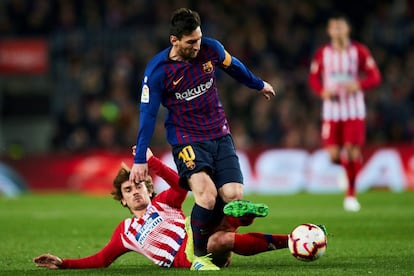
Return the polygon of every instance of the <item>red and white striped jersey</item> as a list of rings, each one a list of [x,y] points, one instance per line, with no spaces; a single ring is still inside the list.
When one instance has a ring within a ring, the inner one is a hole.
[[[190,267],[191,264],[183,255],[186,245],[187,237],[185,230],[185,217],[182,209],[182,205],[188,192],[180,187],[178,174],[159,160],[159,159],[153,156],[148,161],[149,168],[169,184],[170,188],[163,191],[154,197],[151,202],[147,207],[145,214],[139,218],[136,217],[128,218],[120,222],[114,231],[108,244],[99,251],[93,255],[86,257],[74,259],[64,259],[60,268],[92,268],[107,267],[116,259],[123,254],[132,251],[142,254],[156,264],[163,267]]]
[[[156,264],[163,267],[171,267],[175,256],[183,242],[186,235],[185,228],[185,217],[181,210],[172,207],[164,203],[158,202],[153,202],[147,209],[145,215],[139,218],[129,218],[124,221],[124,230],[121,234],[122,243],[127,248],[133,251],[140,253],[145,256]]]
[[[380,83],[381,79],[380,73],[367,47],[357,42],[351,42],[349,46],[343,50],[337,50],[330,44],[325,45],[318,49],[312,61],[310,70],[309,81],[310,86],[316,93],[321,94],[322,90],[327,89],[335,92],[335,97],[323,100],[322,116],[323,120],[340,121],[352,119],[364,119],[366,115],[366,111],[363,90],[372,88]],[[362,90],[350,94],[345,92],[344,85],[352,81],[358,81]]]

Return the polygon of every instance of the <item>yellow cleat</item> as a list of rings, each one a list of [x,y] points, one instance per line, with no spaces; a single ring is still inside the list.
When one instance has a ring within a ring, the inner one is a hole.
[[[190,216],[187,216],[185,220],[185,230],[187,234],[187,242],[185,250],[185,252],[187,259],[190,263],[193,263],[194,257],[194,250],[193,235],[191,226],[190,221]]]
[[[201,257],[195,257],[191,267],[190,270],[195,271],[201,270],[208,271],[215,271],[220,270],[220,268],[214,264],[213,265],[212,260],[211,253]]]

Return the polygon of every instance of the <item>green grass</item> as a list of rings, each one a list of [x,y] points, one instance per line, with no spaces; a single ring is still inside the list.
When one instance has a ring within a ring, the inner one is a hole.
[[[345,213],[342,208],[342,195],[321,195],[301,194],[285,196],[268,196],[248,195],[247,199],[263,202],[270,206],[269,217],[257,219],[252,226],[241,228],[241,232],[257,231],[276,233],[288,233],[298,224],[308,222],[325,224],[329,231],[327,252],[321,259],[309,263],[298,261],[292,257],[287,249],[269,252],[248,257],[234,256],[231,266],[214,273],[203,272],[204,275],[214,274],[223,275],[310,275],[414,275],[414,192],[396,193],[381,191],[372,191],[360,195],[362,210],[358,213]],[[201,272],[193,272],[183,269],[163,269],[153,265],[150,261],[135,253],[128,253],[118,259],[109,267],[105,269],[73,270],[48,270],[35,267],[32,258],[42,253],[50,253],[63,257],[81,257],[93,254],[106,244],[116,225],[130,213],[117,202],[108,197],[91,197],[73,194],[52,195],[25,195],[15,199],[0,198],[0,275],[140,275],[144,274],[165,275],[188,275]],[[185,203],[185,213],[189,213],[192,202],[191,198]]]

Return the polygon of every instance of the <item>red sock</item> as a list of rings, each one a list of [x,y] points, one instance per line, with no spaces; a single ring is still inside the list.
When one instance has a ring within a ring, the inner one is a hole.
[[[233,227],[237,229],[238,227],[243,226],[247,226],[252,224],[254,220],[254,217],[250,217],[246,216],[238,218],[237,218],[230,216],[225,216],[225,218],[229,224]]]
[[[355,177],[353,165],[351,162],[342,160],[341,163],[342,165],[345,169],[347,175],[348,181],[348,186],[346,194],[347,196],[351,196],[351,197],[355,196]]]
[[[256,233],[238,234],[236,232],[234,243],[233,252],[240,255],[248,256],[267,251],[285,248],[289,247],[288,246],[288,235],[276,235],[260,233]]]
[[[354,197],[356,193],[356,179],[362,167],[362,160],[360,159],[356,160],[351,161],[351,163],[353,174],[353,187]]]

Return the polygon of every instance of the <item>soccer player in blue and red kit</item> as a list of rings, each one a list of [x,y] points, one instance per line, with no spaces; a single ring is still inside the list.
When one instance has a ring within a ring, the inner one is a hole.
[[[191,215],[191,224],[194,235],[194,253],[196,257],[193,263],[193,270],[218,270],[216,266],[202,258],[206,254],[209,231],[219,219],[223,212],[225,202],[224,214],[237,216],[241,208],[244,214],[249,209],[254,216],[267,215],[268,209],[265,205],[242,201],[243,193],[243,178],[228,124],[223,108],[220,102],[216,85],[216,70],[219,68],[241,83],[260,92],[268,100],[276,93],[271,85],[257,77],[236,58],[232,56],[226,51],[221,43],[214,39],[202,37],[201,21],[197,12],[184,8],[173,11],[170,24],[170,46],[156,55],[147,65],[142,83],[140,111],[140,123],[137,141],[137,149],[130,175],[130,180],[138,182],[145,180],[148,173],[148,167],[146,163],[145,153],[152,137],[160,104],[167,108],[168,114],[165,123],[168,141],[172,146],[173,155],[179,173],[181,185],[192,190],[195,201]]]

